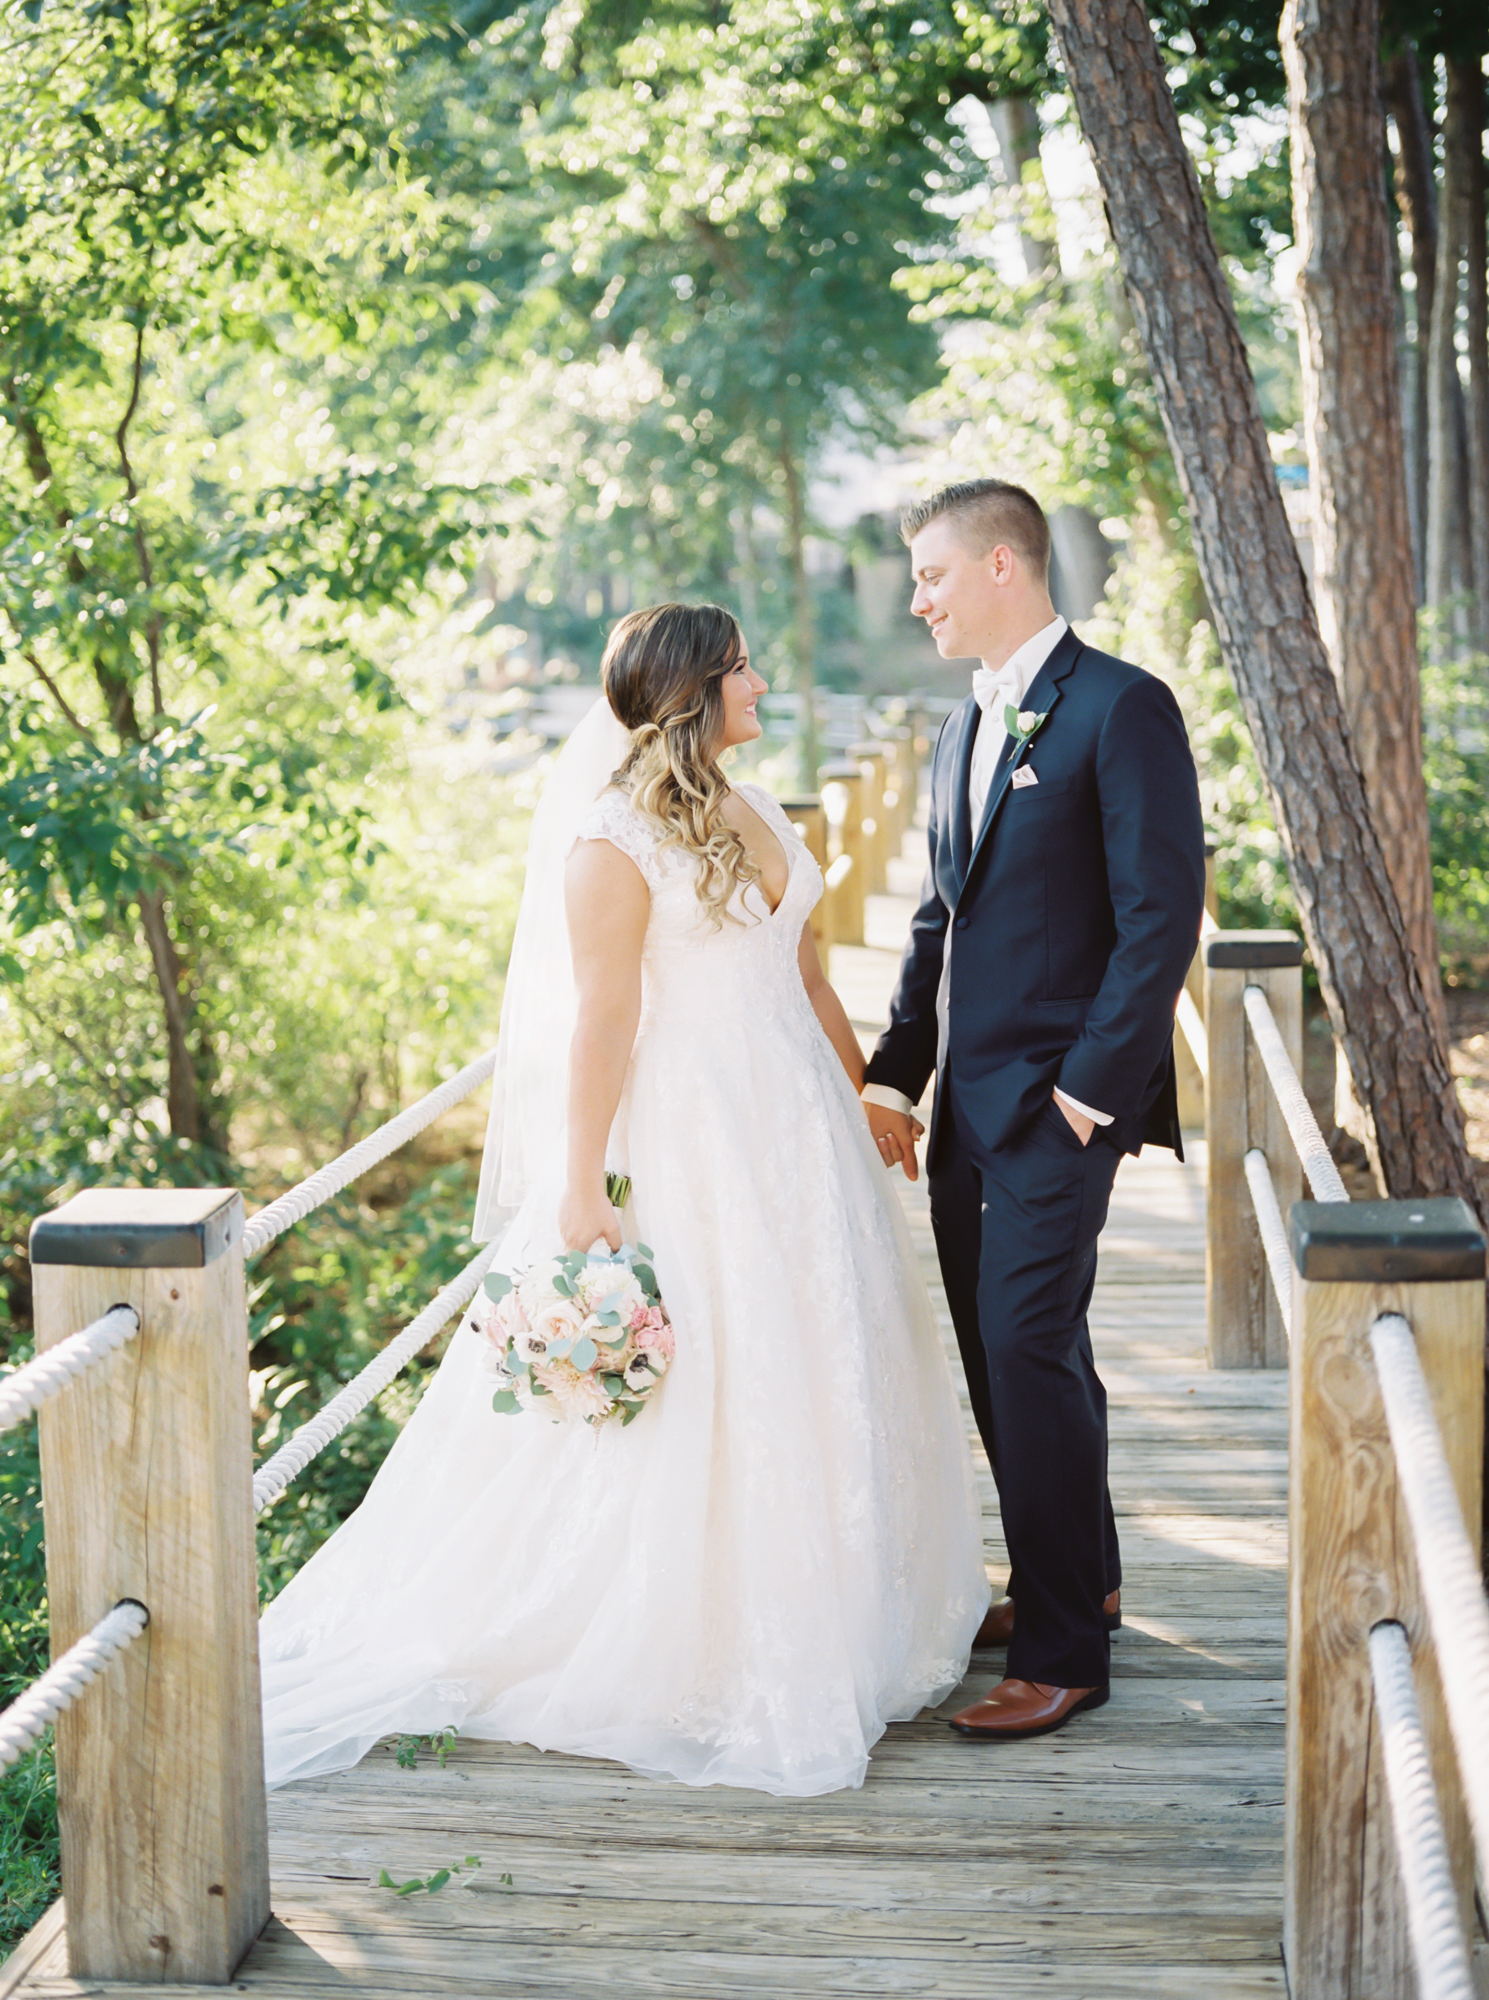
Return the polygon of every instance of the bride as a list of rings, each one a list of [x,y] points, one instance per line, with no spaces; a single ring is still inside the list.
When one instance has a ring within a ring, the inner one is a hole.
[[[614,1760],[656,1777],[806,1796],[860,1783],[884,1727],[943,1699],[961,1678],[988,1596],[966,1433],[907,1229],[857,1100],[863,1060],[841,1004],[821,973],[808,922],[822,877],[779,805],[757,785],[729,786],[718,759],[761,733],[754,704],[764,689],[734,618],[718,608],[662,605],[623,618],[604,655],[605,694],[561,755],[538,812],[507,992],[475,1235],[503,1235],[495,1267],[511,1272],[561,1247],[649,1243],[677,1349],[662,1386],[634,1424],[600,1429],[492,1413],[486,1342],[467,1320],[361,1506],[267,1609],[261,1626],[266,1758],[270,1785],[352,1765],[383,1735],[440,1729]],[[606,1167],[629,1173],[634,1189],[622,1218],[606,1200]]]

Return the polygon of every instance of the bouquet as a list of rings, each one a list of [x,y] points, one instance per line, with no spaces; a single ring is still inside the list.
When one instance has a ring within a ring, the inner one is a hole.
[[[496,1380],[492,1408],[502,1415],[543,1408],[555,1423],[579,1419],[596,1428],[617,1414],[623,1426],[630,1423],[657,1389],[674,1354],[674,1336],[660,1299],[649,1248],[639,1243],[612,1253],[568,1252],[541,1262],[515,1278],[489,1273],[470,1319],[489,1344],[486,1366]]]

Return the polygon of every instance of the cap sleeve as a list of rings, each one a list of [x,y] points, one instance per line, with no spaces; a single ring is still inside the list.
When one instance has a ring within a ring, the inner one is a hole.
[[[655,890],[663,878],[656,836],[643,820],[625,793],[611,789],[603,792],[581,824],[575,841],[607,841],[634,862],[650,889]]]

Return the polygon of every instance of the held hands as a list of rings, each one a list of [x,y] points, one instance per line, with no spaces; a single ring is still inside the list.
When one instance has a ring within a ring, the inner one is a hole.
[[[864,1107],[870,1130],[878,1151],[887,1168],[900,1164],[908,1180],[916,1181],[919,1171],[914,1146],[924,1132],[924,1126],[911,1115],[873,1103],[866,1103]]]
[[[611,1250],[618,1250],[622,1242],[618,1213],[608,1199],[602,1178],[595,1188],[578,1189],[571,1183],[566,1187],[558,1208],[558,1225],[564,1249],[588,1251],[601,1238]]]

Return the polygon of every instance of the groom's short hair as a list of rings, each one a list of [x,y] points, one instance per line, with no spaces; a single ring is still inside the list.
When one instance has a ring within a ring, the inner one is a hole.
[[[1012,483],[990,478],[953,483],[903,511],[899,532],[906,545],[934,519],[945,517],[953,521],[975,555],[984,556],[1001,543],[1013,550],[1040,578],[1047,577],[1051,552],[1050,527],[1041,506],[1027,490]]]

